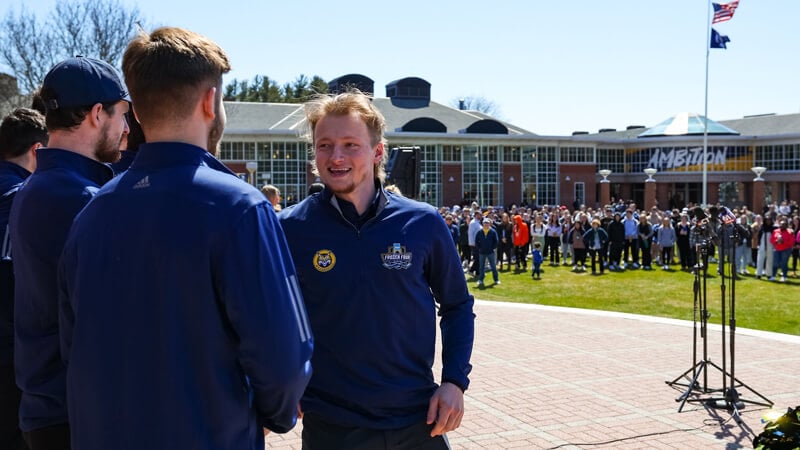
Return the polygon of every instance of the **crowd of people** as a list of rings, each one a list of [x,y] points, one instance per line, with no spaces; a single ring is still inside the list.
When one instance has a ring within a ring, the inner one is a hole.
[[[482,288],[486,269],[528,271],[529,259],[534,265],[539,259],[553,267],[566,266],[578,273],[591,271],[593,275],[636,269],[649,271],[657,267],[665,271],[680,270],[687,271],[721,261],[733,264],[734,276],[754,275],[759,279],[784,282],[789,277],[798,277],[798,262],[800,258],[800,213],[797,202],[785,200],[767,205],[762,212],[755,213],[745,206],[731,209],[718,205],[703,208],[691,203],[680,209],[661,210],[656,207],[644,211],[633,202],[626,202],[620,199],[597,210],[584,205],[528,207],[513,205],[507,208],[482,207],[476,203],[440,208],[461,256],[464,271],[475,278]],[[497,238],[490,257],[483,238],[484,234],[496,234]],[[531,277],[538,278],[539,272],[532,270]],[[495,282],[500,282],[497,272],[493,271]]]
[[[461,425],[474,335],[473,297],[469,294],[458,254],[436,209],[385,189],[385,120],[366,94],[356,91],[315,97],[304,105],[314,156],[312,165],[319,180],[301,203],[280,209],[280,190],[267,184],[261,191],[239,178],[215,157],[226,121],[221,92],[223,75],[231,69],[228,57],[216,43],[190,30],[165,26],[148,33],[143,30],[129,42],[122,59],[124,81],[108,62],[79,56],[57,63],[46,75],[37,98],[39,109],[20,108],[4,119],[0,128],[0,257],[0,448],[12,450],[232,448],[263,449],[268,432],[287,432],[303,419],[303,449],[448,449],[447,433]],[[432,373],[438,333],[441,337],[441,374]]]

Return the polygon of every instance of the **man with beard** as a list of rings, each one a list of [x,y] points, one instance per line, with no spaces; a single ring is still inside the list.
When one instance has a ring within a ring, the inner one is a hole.
[[[223,75],[231,69],[227,55],[216,43],[185,29],[166,27],[135,36],[123,54],[123,71],[145,139],[129,169],[103,187],[77,218],[67,240],[59,270],[62,355],[67,367],[67,389],[73,448],[97,450],[123,447],[141,449],[263,449],[265,431],[287,432],[297,423],[297,406],[311,374],[312,338],[291,257],[271,203],[255,188],[237,177],[213,156],[226,124],[221,92]]]
[[[40,94],[46,108],[45,121],[50,134],[48,147],[37,150],[37,169],[18,192],[10,214],[9,227],[13,249],[15,279],[15,360],[17,383],[21,390],[20,423],[25,439],[32,450],[69,448],[69,431],[66,401],[65,368],[61,360],[59,344],[58,299],[56,268],[69,229],[74,218],[103,184],[112,178],[113,172],[107,164],[119,158],[121,140],[129,131],[124,117],[129,107],[128,93],[114,68],[102,61],[77,56],[58,63],[45,76]]]
[[[474,329],[473,299],[468,291],[458,255],[444,222],[434,207],[387,192],[382,185],[385,180],[384,118],[365,94],[355,91],[332,96],[320,96],[305,106],[314,152],[313,168],[326,187],[324,191],[282,211],[280,217],[295,262],[312,329],[320,344],[313,356],[314,374],[300,404],[303,412],[303,449],[449,449],[445,433],[460,427],[464,406],[463,391],[468,388]],[[442,337],[442,372],[436,383],[432,370],[436,343],[437,303]]]

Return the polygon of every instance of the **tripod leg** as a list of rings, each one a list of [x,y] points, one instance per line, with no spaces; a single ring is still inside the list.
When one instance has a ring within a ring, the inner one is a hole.
[[[676,401],[682,401],[678,409],[678,412],[681,412],[691,393],[694,389],[697,384],[697,380],[699,377],[701,372],[705,370],[706,361],[702,361],[696,365],[696,371],[692,380],[687,389]]]
[[[738,397],[738,394],[732,386],[726,393],[725,397],[727,406],[731,413],[732,418],[736,421],[737,424],[741,425],[743,421],[742,420],[741,415],[739,411],[738,404],[740,401]]]

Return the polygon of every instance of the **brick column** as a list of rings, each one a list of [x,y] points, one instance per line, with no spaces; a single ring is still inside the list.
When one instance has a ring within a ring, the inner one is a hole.
[[[707,185],[707,197],[708,205],[716,205],[719,201],[719,187],[720,183],[710,183],[710,181]]]
[[[610,181],[606,179],[601,181],[600,182],[600,203],[599,207],[602,208],[610,203]]]
[[[644,210],[649,211],[653,206],[657,206],[656,193],[656,181],[649,179],[645,181],[644,204]]]
[[[766,190],[765,189],[765,180],[760,177],[753,179],[752,187],[753,193],[753,197],[752,211],[757,214],[761,214],[765,205]]]

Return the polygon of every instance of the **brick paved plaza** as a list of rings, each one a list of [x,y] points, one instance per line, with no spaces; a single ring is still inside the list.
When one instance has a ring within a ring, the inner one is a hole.
[[[461,428],[448,435],[453,449],[577,449],[581,448],[616,449],[723,449],[752,448],[752,438],[763,430],[761,419],[767,408],[749,403],[741,410],[742,425],[732,421],[729,410],[710,408],[699,402],[687,403],[679,414],[676,399],[682,392],[664,383],[676,378],[692,366],[692,322],[623,314],[553,307],[476,301],[476,338],[473,360],[472,384],[465,397],[466,413]],[[800,404],[800,337],[738,328],[736,333],[735,374],[736,378],[774,403],[781,412]],[[267,438],[267,448],[300,449],[300,424],[296,429],[285,435],[270,434]],[[709,326],[709,360],[721,366],[721,332],[718,326]],[[708,371],[708,388],[722,388],[722,373],[712,366]],[[763,401],[744,387],[737,389],[742,400]]]

